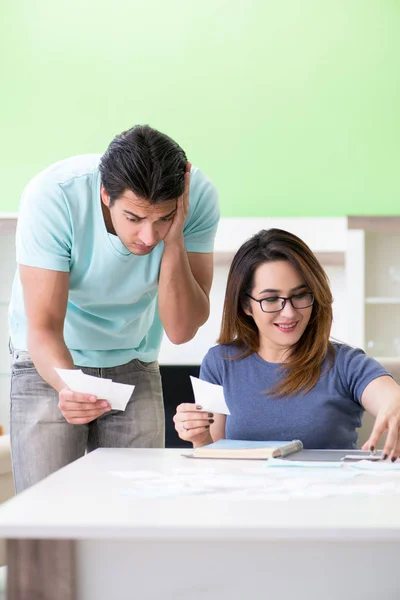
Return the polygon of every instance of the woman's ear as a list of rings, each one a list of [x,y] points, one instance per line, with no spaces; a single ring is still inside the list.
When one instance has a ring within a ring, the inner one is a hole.
[[[251,317],[253,316],[252,313],[251,305],[246,301],[244,301],[240,304],[242,304],[242,309],[246,315]]]

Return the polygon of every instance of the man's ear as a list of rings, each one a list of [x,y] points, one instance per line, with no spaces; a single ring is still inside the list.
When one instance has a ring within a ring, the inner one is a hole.
[[[100,191],[102,203],[109,208],[110,200],[110,198],[108,194],[107,194],[103,185],[101,185],[101,189]]]

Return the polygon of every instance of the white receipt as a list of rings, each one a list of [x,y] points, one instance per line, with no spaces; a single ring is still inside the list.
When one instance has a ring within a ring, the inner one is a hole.
[[[345,461],[359,461],[363,460],[372,461],[381,461],[383,456],[379,455],[372,455],[374,454],[368,455],[359,455],[353,454],[351,455],[346,455],[340,460]]]
[[[226,404],[223,391],[223,387],[220,385],[213,384],[197,378],[190,376],[195,398],[195,403],[201,406],[204,411],[209,411],[214,413],[230,415],[230,412]]]
[[[127,404],[133,392],[135,386],[114,382],[110,379],[96,377],[84,374],[81,370],[72,370],[55,368],[55,370],[64,383],[67,385],[70,390],[77,392],[94,395],[100,400],[107,400],[112,409],[121,410],[125,410]]]

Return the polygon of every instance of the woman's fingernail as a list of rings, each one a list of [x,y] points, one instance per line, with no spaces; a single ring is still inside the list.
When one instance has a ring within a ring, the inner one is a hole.
[[[370,446],[370,452],[374,452],[375,451],[375,447],[374,446]]]
[[[208,424],[207,426],[205,426],[206,429],[210,427]]]
[[[214,423],[214,419],[209,419],[209,423],[211,424]]]
[[[383,460],[386,460],[388,456],[387,454],[384,454],[382,457]]]
[[[396,461],[397,459],[396,455],[395,457],[394,455],[391,459],[392,463]]]
[[[212,413],[208,413],[208,417],[213,418],[214,416],[214,414]]]
[[[202,410],[202,406],[198,405],[196,405],[196,409],[198,410]]]

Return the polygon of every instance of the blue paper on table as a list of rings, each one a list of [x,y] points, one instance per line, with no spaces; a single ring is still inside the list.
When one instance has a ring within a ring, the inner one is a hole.
[[[283,456],[302,450],[303,446],[301,441],[297,440],[287,441],[252,441],[240,440],[222,439],[218,441],[202,447],[196,448],[193,453],[193,457],[198,458],[223,458],[266,459],[274,457]]]

